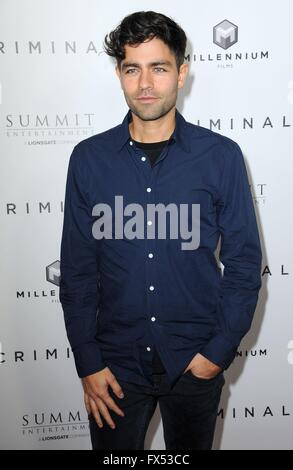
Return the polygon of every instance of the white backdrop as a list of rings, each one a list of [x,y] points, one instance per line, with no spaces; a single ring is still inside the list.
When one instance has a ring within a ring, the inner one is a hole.
[[[187,120],[223,133],[240,143],[245,157],[257,214],[263,249],[263,285],[252,331],[241,345],[238,356],[226,374],[226,383],[219,411],[215,444],[215,449],[292,449],[293,401],[293,316],[292,277],[293,265],[292,244],[293,230],[291,202],[293,198],[292,172],[293,76],[292,57],[293,31],[292,27],[293,5],[290,0],[269,3],[265,0],[238,2],[227,0],[138,1],[58,0],[2,0],[0,6],[0,81],[1,89],[0,119],[1,171],[0,177],[1,205],[1,274],[0,363],[1,396],[0,449],[89,449],[90,445],[87,418],[83,403],[81,384],[76,374],[64,327],[62,309],[58,299],[59,260],[66,172],[71,149],[79,140],[119,124],[128,110],[110,58],[101,52],[103,38],[126,15],[134,11],[152,9],[171,16],[184,28],[189,39],[186,60],[190,65],[190,75],[186,86],[179,96],[178,108]],[[225,50],[213,42],[213,28],[226,19],[238,27],[238,42]],[[157,408],[145,441],[147,449],[165,449],[160,414]]]

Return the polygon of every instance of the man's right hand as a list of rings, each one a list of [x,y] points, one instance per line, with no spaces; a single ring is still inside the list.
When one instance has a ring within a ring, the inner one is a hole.
[[[108,408],[112,410],[124,418],[124,413],[117,405],[108,392],[108,386],[110,385],[113,391],[119,398],[123,398],[124,396],[122,389],[111,370],[107,367],[100,371],[84,378],[82,380],[84,391],[84,400],[88,415],[92,414],[94,417],[99,427],[103,427],[101,416],[102,415],[111,428],[115,430],[115,425],[109,413]]]

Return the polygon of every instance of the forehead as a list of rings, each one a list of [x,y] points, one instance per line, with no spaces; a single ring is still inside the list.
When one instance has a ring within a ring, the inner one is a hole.
[[[125,58],[122,62],[122,64],[126,61],[128,62],[129,60],[134,61],[138,63],[149,63],[155,61],[159,59],[161,60],[165,59],[171,62],[176,63],[175,56],[166,44],[161,40],[157,38],[153,38],[136,46],[125,45]]]

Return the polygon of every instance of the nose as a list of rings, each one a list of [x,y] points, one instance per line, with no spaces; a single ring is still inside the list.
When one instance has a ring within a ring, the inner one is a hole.
[[[150,88],[154,87],[153,86],[153,78],[150,70],[142,70],[140,76],[139,81],[139,85],[141,89],[142,90]]]

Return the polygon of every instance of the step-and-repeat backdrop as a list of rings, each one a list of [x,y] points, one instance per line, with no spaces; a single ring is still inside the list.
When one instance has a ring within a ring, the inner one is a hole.
[[[126,15],[137,10],[155,10],[172,17],[184,28],[188,37],[186,60],[190,66],[190,74],[184,90],[179,92],[178,107],[187,120],[227,135],[239,143],[244,153],[257,215],[263,250],[263,284],[252,330],[242,343],[235,360],[226,375],[226,383],[220,406],[214,448],[219,449],[292,449],[293,403],[293,259],[292,250],[293,228],[292,202],[293,198],[292,130],[293,122],[293,31],[292,27],[293,5],[290,0],[274,2],[248,0],[244,2],[207,0],[128,1],[76,0],[2,0],[0,6],[0,120],[1,170],[0,174],[1,260],[0,371],[1,389],[0,414],[0,449],[90,449],[87,415],[85,411],[81,384],[76,374],[71,351],[66,337],[61,306],[58,299],[60,246],[66,173],[70,154],[76,142],[119,124],[128,110],[114,68],[114,63],[102,50],[103,37]],[[158,407],[147,432],[146,449],[165,449]]]

